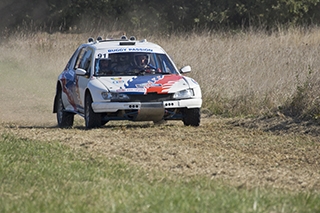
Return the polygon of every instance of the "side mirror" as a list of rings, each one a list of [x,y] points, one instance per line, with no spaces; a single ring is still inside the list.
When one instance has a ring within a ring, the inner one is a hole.
[[[75,75],[83,76],[87,75],[87,71],[81,68],[77,68],[75,72],[77,74]]]
[[[187,73],[191,72],[191,68],[188,64],[188,66],[185,66],[180,69],[180,73]]]

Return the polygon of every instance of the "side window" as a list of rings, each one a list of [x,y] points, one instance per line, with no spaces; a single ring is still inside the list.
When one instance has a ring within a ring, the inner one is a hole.
[[[166,56],[167,55],[159,54],[157,57],[158,61],[160,62],[159,64],[161,71],[162,69],[164,73],[175,73],[175,70],[173,66],[169,60]]]
[[[89,48],[83,55],[82,60],[81,58],[80,68],[84,69],[85,70],[88,72],[91,70],[89,69],[90,67],[92,56],[92,52]]]
[[[80,51],[80,52],[76,61],[74,69],[81,68],[87,71],[88,72],[90,72],[90,66],[92,58],[92,50],[84,48],[83,47]]]
[[[65,68],[65,70],[69,69],[73,69],[75,67],[71,67],[73,66],[72,63],[74,59],[75,58],[78,51],[76,50],[73,54],[69,61],[68,62]]]
[[[150,65],[155,66],[153,67],[157,67],[156,59],[155,58],[155,54],[151,54],[153,55],[149,54],[150,60]]]
[[[75,71],[77,68],[81,68],[81,65],[84,54],[86,50],[86,48],[82,48],[79,53],[75,64],[74,69]]]

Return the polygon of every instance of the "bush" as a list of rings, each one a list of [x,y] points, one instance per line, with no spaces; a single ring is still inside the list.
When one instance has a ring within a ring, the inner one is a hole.
[[[272,28],[279,24],[285,24],[289,23],[294,25],[309,24],[320,24],[320,5],[319,0],[307,0],[303,1],[293,0],[280,0],[256,1],[248,0],[244,1],[232,0],[227,1],[223,0],[212,1],[208,0],[165,0],[161,1],[155,0],[70,0],[66,1],[58,0],[51,0],[45,1],[35,0],[31,0],[27,2],[23,0],[15,0],[14,2],[8,3],[0,9],[0,18],[5,21],[0,24],[0,30],[7,28],[14,28],[21,25],[24,22],[51,31],[75,29],[82,32],[98,28],[104,27],[108,30],[124,29],[128,30],[137,29],[141,31],[162,32],[191,31],[190,30],[207,28],[212,29],[226,28],[258,27],[263,26],[267,28]]]
[[[312,119],[319,120],[320,116],[320,105],[319,92],[320,86],[319,88],[320,82],[316,77],[313,71],[309,65],[308,70],[308,74],[305,81],[303,83],[299,78],[299,74],[296,75],[297,85],[296,90],[292,98],[287,101],[283,110],[287,115],[304,119]]]

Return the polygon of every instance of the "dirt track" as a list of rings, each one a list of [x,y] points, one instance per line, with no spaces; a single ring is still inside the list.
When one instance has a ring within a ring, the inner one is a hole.
[[[270,119],[223,119],[203,114],[201,124],[199,128],[184,127],[182,122],[176,121],[157,126],[149,122],[138,123],[128,122],[111,122],[99,129],[85,131],[82,119],[76,119],[75,129],[58,129],[55,123],[44,124],[38,125],[34,123],[24,124],[17,122],[12,123],[4,122],[0,126],[0,132],[10,132],[20,137],[45,141],[60,141],[71,146],[76,149],[85,149],[96,154],[101,154],[113,158],[120,158],[129,163],[140,166],[148,170],[154,169],[171,172],[188,176],[197,175],[206,175],[213,179],[224,179],[238,187],[252,187],[265,185],[271,187],[293,190],[320,190],[320,133],[320,127],[309,122],[298,122],[280,115]]]

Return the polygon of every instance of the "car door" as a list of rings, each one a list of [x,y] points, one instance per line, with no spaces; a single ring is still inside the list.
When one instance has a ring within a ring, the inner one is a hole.
[[[73,94],[75,90],[74,88],[75,86],[75,76],[74,65],[75,61],[78,56],[79,52],[79,49],[77,49],[74,53],[72,57],[70,59],[65,69],[61,74],[59,77],[59,78],[61,82],[63,91],[62,96],[64,106],[66,110],[72,110],[72,111],[76,110],[76,105],[74,101],[74,94]]]
[[[84,112],[84,96],[85,90],[90,79],[91,71],[92,67],[93,51],[91,48],[87,47],[82,49],[79,55],[79,57],[76,64],[75,65],[75,69],[80,68],[86,71],[87,75],[76,75],[76,83],[75,90],[76,90],[74,94],[76,94],[75,101],[76,104],[79,112]]]

